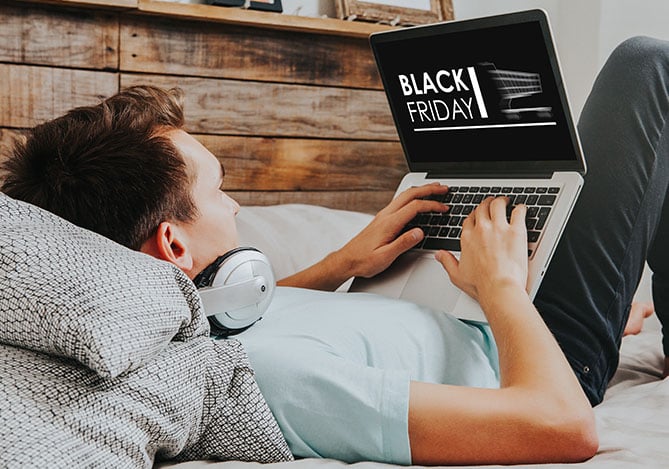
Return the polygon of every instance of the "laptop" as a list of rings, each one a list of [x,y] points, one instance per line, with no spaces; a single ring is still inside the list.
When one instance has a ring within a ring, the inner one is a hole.
[[[437,181],[450,187],[450,192],[440,199],[451,207],[447,213],[419,214],[405,229],[420,226],[426,235],[422,243],[401,256],[385,271],[371,279],[355,278],[348,291],[371,292],[404,299],[433,308],[450,312],[462,319],[487,322],[478,303],[451,283],[444,269],[434,258],[435,249],[447,249],[459,256],[461,223],[482,199],[489,196],[507,196],[511,199],[510,208],[521,203],[527,204],[528,252],[529,267],[528,292],[534,298],[583,184],[586,167],[576,129],[572,119],[547,16],[541,9],[473,19],[439,23],[375,33],[370,36],[371,45],[410,172],[402,179],[395,196],[410,187]]]

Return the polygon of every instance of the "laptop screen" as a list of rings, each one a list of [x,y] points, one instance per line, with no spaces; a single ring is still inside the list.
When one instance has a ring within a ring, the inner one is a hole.
[[[411,170],[451,173],[489,170],[495,174],[584,169],[578,141],[570,115],[545,14],[540,9],[528,12],[396,30],[372,35],[371,42],[396,125]]]

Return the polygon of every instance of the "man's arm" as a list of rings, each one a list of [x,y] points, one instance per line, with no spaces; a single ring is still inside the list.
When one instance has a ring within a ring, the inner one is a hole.
[[[405,225],[421,212],[442,212],[448,209],[447,205],[431,200],[421,199],[434,194],[445,194],[449,187],[435,183],[408,189],[402,193],[376,215],[369,225],[343,247],[327,256],[321,261],[302,271],[279,281],[278,285],[333,291],[350,278],[356,276],[371,277],[383,271],[401,254],[405,252],[422,240],[424,235],[421,229],[416,228],[400,234]]]
[[[459,261],[450,253],[442,251],[436,254],[454,283],[480,302],[487,316],[499,349],[501,388],[493,390],[414,382],[410,386],[409,433],[413,464],[560,462],[584,460],[594,455],[598,446],[593,411],[575,376],[557,343],[532,304],[525,290],[527,275],[526,235],[524,220],[525,209],[522,205],[514,210],[510,225],[506,220],[506,199],[485,200],[464,223],[462,237],[462,253]]]

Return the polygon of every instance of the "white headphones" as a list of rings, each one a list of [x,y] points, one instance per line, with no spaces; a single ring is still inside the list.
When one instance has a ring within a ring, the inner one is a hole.
[[[194,279],[203,303],[205,313],[209,320],[212,334],[227,336],[241,332],[260,320],[270,303],[273,296],[276,284],[274,273],[267,257],[260,251],[251,247],[241,247],[232,250],[218,258]]]

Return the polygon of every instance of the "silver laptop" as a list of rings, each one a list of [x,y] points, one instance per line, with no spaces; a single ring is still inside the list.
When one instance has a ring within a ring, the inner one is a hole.
[[[534,298],[582,186],[586,168],[575,126],[572,120],[546,13],[540,9],[503,15],[393,30],[371,35],[370,41],[410,171],[402,180],[396,195],[410,187],[438,181],[452,188],[441,200],[452,207],[444,214],[420,214],[406,228],[420,226],[427,235],[421,244],[402,256],[386,271],[371,279],[356,278],[348,291],[366,291],[405,299],[437,309],[451,312],[462,319],[486,321],[478,303],[453,285],[442,267],[434,258],[434,250],[445,249],[458,253],[460,249],[459,237],[462,221],[484,197],[501,195],[511,197],[511,206],[523,203],[528,206],[527,222],[529,271],[528,292]]]

